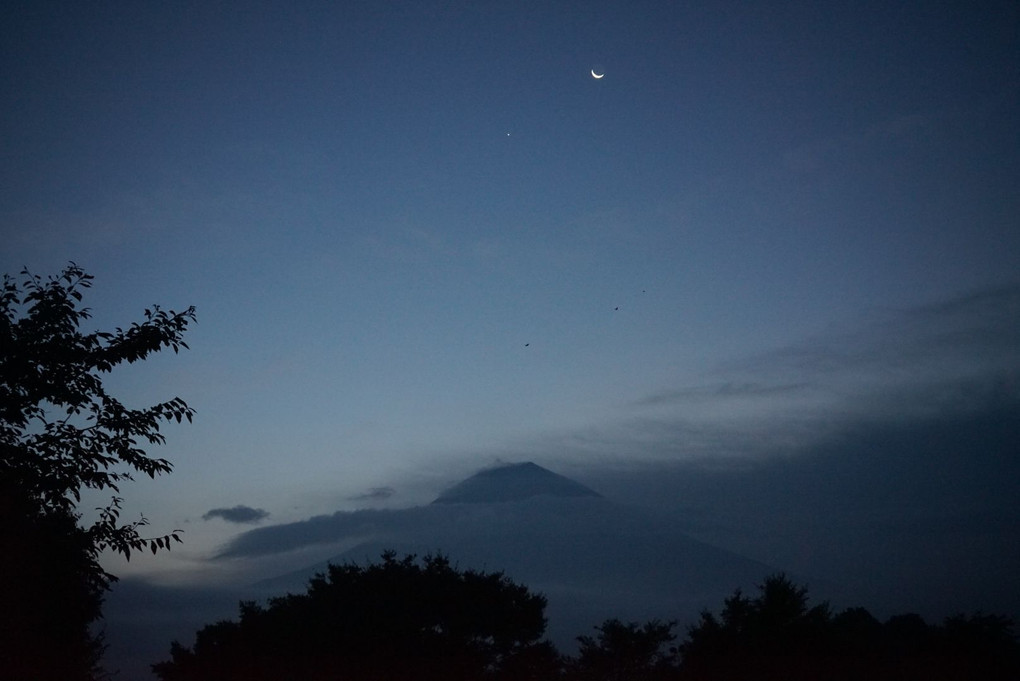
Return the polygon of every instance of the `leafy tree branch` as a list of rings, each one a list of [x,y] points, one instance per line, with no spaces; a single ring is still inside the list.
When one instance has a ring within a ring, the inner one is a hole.
[[[3,519],[0,545],[17,559],[4,562],[4,589],[25,589],[17,580],[38,581],[40,588],[54,588],[42,582],[46,575],[69,584],[63,604],[78,614],[71,619],[81,654],[44,664],[32,636],[57,626],[51,621],[40,621],[33,629],[13,625],[2,634],[1,663],[29,674],[26,678],[53,678],[88,678],[98,658],[99,644],[89,638],[88,623],[98,617],[102,594],[116,578],[100,566],[99,555],[108,548],[128,558],[135,552],[167,550],[180,539],[180,530],[149,538],[140,534],[148,519],[125,522],[121,519],[120,485],[138,471],[152,478],[173,470],[170,461],[148,455],[145,448],[166,443],[162,424],[192,420],[195,412],[179,396],[146,408],[129,408],[106,390],[102,379],[120,364],[138,362],[161,350],[188,348],[182,335],[196,318],[193,306],[179,312],[154,306],[144,311],[142,321],[110,332],[81,330],[92,312],[81,304],[93,278],[73,262],[58,275],[44,279],[23,269],[20,280],[5,274],[0,287],[0,503]],[[110,490],[111,501],[86,528],[81,526],[81,489]],[[24,618],[33,619],[28,602]],[[22,603],[15,593],[6,601]],[[59,619],[60,611],[48,615]]]

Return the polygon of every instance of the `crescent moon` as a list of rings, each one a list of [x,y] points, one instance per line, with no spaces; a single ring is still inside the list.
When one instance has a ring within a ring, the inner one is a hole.
[[[592,77],[596,79],[600,79],[604,77],[605,74],[597,74],[593,68],[591,72]]]

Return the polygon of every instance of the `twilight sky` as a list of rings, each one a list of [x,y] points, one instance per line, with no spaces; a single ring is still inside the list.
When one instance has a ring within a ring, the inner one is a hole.
[[[173,475],[124,487],[129,512],[145,512],[159,532],[181,527],[186,544],[171,555],[108,564],[113,573],[171,580],[229,577],[231,568],[208,558],[244,529],[359,508],[404,508],[429,501],[451,483],[498,461],[533,460],[624,502],[681,512],[692,533],[761,559],[822,571],[835,559],[806,560],[797,541],[769,545],[770,536],[826,537],[849,518],[931,518],[930,512],[980,514],[1014,530],[1020,345],[1020,9],[1015,2],[546,2],[138,3],[53,3],[7,2],[0,23],[0,271],[52,274],[72,259],[97,278],[88,299],[96,329],[129,324],[150,304],[198,310],[186,353],[159,357],[113,374],[111,384],[128,404],[147,405],[179,395],[198,411],[194,425],[168,428],[168,445],[154,453],[175,462]],[[724,473],[767,468],[753,489]]]

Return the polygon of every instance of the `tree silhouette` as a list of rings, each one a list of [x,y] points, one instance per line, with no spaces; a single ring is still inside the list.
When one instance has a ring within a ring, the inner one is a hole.
[[[761,595],[753,600],[745,597],[739,589],[724,602],[724,607],[719,618],[709,612],[702,613],[699,624],[690,628],[686,639],[680,646],[685,674],[693,678],[728,678],[732,676],[751,678],[797,678],[796,673],[825,650],[825,638],[830,617],[827,603],[809,609],[806,589],[793,584],[784,574],[768,576],[759,587]]]
[[[179,313],[154,307],[144,312],[145,321],[111,332],[82,333],[78,326],[90,317],[89,309],[78,307],[92,278],[73,263],[58,276],[44,280],[23,270],[21,285],[5,274],[0,292],[0,513],[0,570],[3,628],[0,632],[0,670],[17,679],[74,679],[95,677],[102,647],[99,639],[90,633],[89,626],[100,614],[102,595],[115,577],[103,570],[97,559],[108,548],[129,557],[133,551],[169,549],[172,540],[180,541],[176,532],[149,539],[138,533],[146,518],[126,523],[120,521],[120,498],[115,496],[86,528],[77,509],[82,488],[119,492],[119,484],[137,470],[152,477],[171,470],[169,461],[148,457],[138,443],[163,444],[160,423],[192,418],[193,412],[179,397],[142,410],[128,408],[105,391],[101,377],[123,362],[134,363],[161,349],[187,347],[181,337],[194,316],[193,307]]]
[[[578,636],[579,648],[578,657],[568,662],[568,679],[580,681],[663,681],[677,678],[677,649],[669,645],[676,639],[672,631],[675,624],[671,622],[650,621],[640,626],[634,622],[624,624],[616,619],[609,619],[597,628],[598,637]]]
[[[973,678],[996,679],[1020,679],[1020,647],[1012,632],[1013,623],[1008,617],[979,613],[970,616],[956,615],[946,619],[937,635],[943,646],[943,663],[960,677],[968,673]]]
[[[705,681],[729,679],[760,680],[840,680],[874,679],[920,680],[1020,679],[1020,650],[1007,618],[983,615],[951,617],[941,626],[930,626],[917,614],[896,615],[882,624],[862,608],[850,608],[832,617],[826,603],[809,608],[806,588],[799,587],[782,574],[768,577],[759,587],[760,595],[750,600],[738,590],[726,600],[719,617],[705,611],[680,646],[682,679]]]
[[[100,614],[104,582],[97,578],[88,534],[78,526],[74,516],[62,511],[40,512],[36,500],[5,484],[0,492],[0,599],[0,677],[15,679],[54,679],[85,680],[97,675],[102,648],[100,639],[90,634],[90,625]]]
[[[390,552],[383,554],[381,562],[364,567],[354,564],[330,565],[327,573],[314,576],[306,593],[270,599],[267,608],[251,602],[241,603],[239,621],[222,621],[199,630],[192,649],[173,642],[170,660],[152,666],[162,681],[251,680],[290,678],[310,679],[421,680],[529,679],[547,678],[558,662],[550,644],[538,641],[545,629],[545,598],[531,593],[502,574],[456,570],[444,556],[428,556],[419,562],[413,555],[398,559]]]

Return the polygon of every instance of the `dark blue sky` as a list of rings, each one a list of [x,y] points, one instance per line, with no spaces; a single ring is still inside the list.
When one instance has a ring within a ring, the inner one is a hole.
[[[434,497],[448,484],[498,460],[532,460],[593,485],[601,479],[620,499],[677,509],[665,484],[694,462],[709,469],[782,457],[853,456],[832,438],[864,443],[876,423],[910,424],[1017,402],[1020,237],[1020,10],[1015,2],[859,2],[379,3],[51,3],[6,3],[0,21],[0,267],[49,274],[73,259],[97,277],[89,299],[96,327],[127,326],[150,304],[199,309],[188,352],[130,367],[110,379],[127,401],[147,405],[179,394],[198,410],[195,426],[170,429],[163,455],[177,465],[172,476],[124,489],[130,511],[144,510],[158,528],[184,527],[187,545],[173,556],[108,565],[112,572],[191,580],[227,570],[206,560],[238,530],[210,510],[249,506],[282,523],[361,506],[404,508]],[[760,558],[793,555],[733,535],[739,516],[726,528],[699,525],[703,540],[726,540]],[[1017,471],[977,463],[975,475],[1010,481]],[[765,523],[780,501],[744,511]],[[916,498],[937,507],[938,484]],[[882,480],[883,456],[868,461]]]

